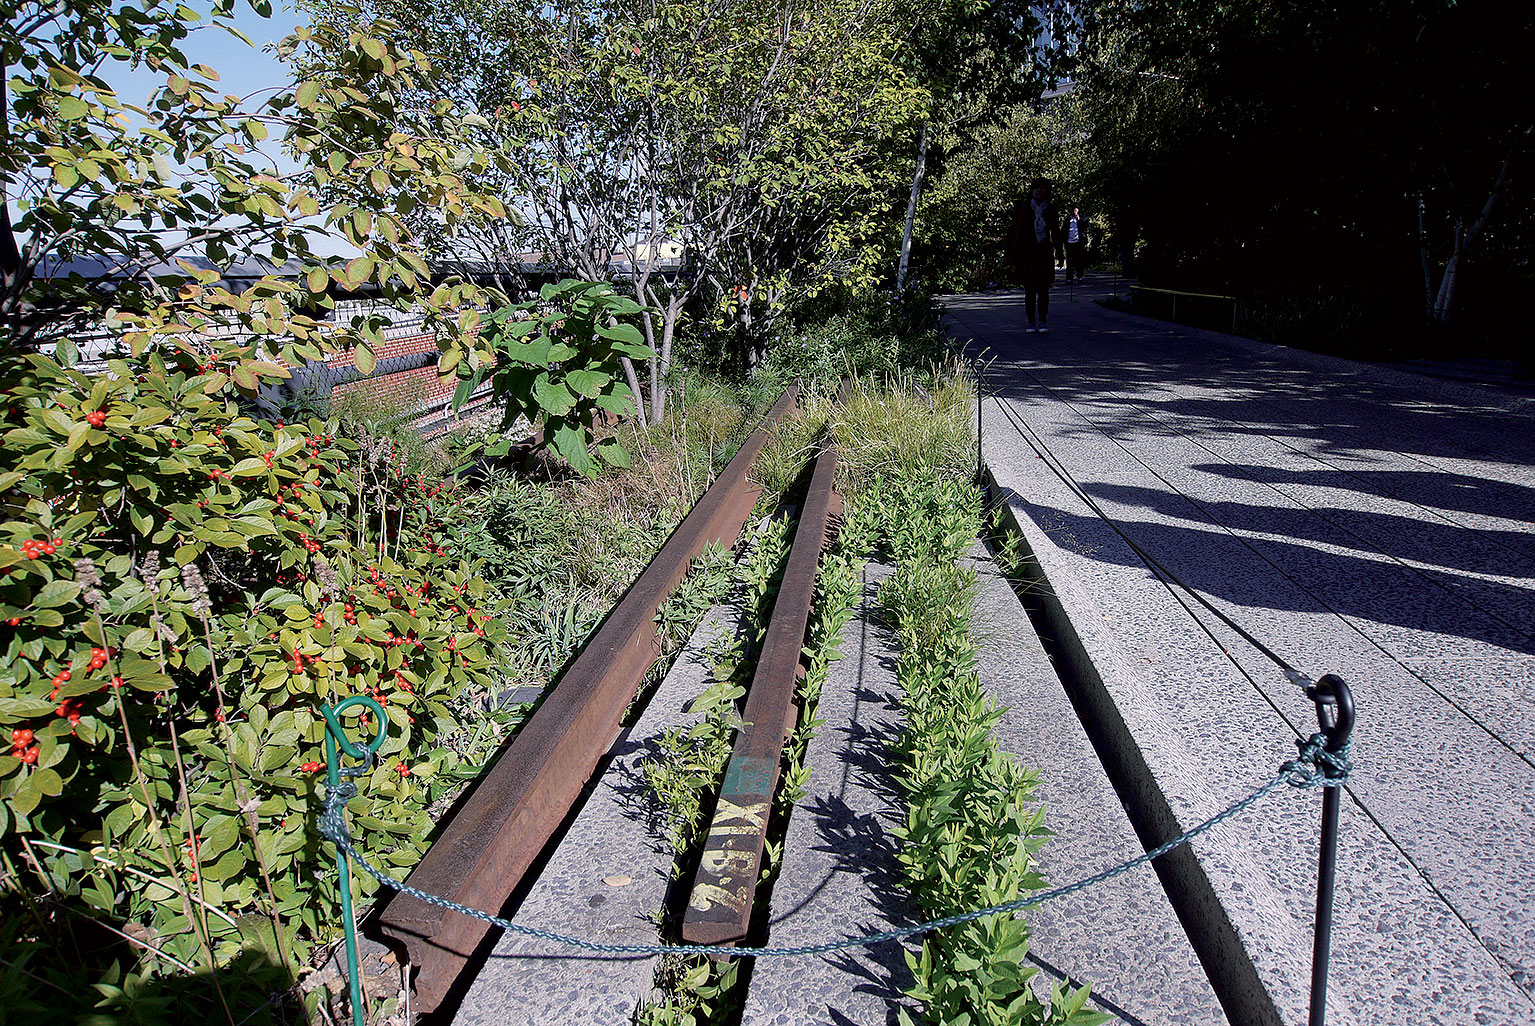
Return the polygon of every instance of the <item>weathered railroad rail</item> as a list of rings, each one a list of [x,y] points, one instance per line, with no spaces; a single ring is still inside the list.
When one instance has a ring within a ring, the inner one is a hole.
[[[838,502],[834,489],[837,460],[834,447],[824,444],[816,462],[742,715],[743,722],[730,757],[682,925],[682,938],[689,943],[712,945],[743,940],[748,933],[773,800],[779,778],[784,746],[796,723],[795,693],[814,592],[817,568]]]
[[[796,405],[797,384],[787,390],[612,611],[537,710],[460,805],[407,881],[410,886],[476,908],[493,911],[503,906],[562,823],[618,734],[624,713],[661,650],[653,621],[659,606],[685,576],[693,559],[710,543],[734,544],[759,493],[747,476],[772,427]],[[484,922],[399,894],[384,909],[378,924],[385,939],[404,946],[414,977],[414,1008],[426,1014],[439,1008],[489,930]]]

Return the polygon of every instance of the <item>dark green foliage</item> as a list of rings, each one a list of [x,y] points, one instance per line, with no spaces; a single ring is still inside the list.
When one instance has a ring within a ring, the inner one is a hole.
[[[805,302],[795,310],[789,329],[769,343],[764,369],[785,377],[799,375],[812,387],[833,393],[843,374],[875,375],[903,368],[926,369],[942,357],[944,346],[931,293],[910,288],[903,296],[878,290],[831,290]]]
[[[1032,858],[1051,833],[1044,825],[1044,809],[1030,800],[1038,776],[998,749],[991,731],[1004,712],[994,704],[976,673],[976,647],[969,630],[975,572],[958,561],[978,534],[981,498],[971,485],[910,478],[865,491],[859,500],[877,509],[881,540],[898,567],[880,591],[881,602],[898,633],[901,651],[897,668],[907,725],[892,750],[909,807],[898,860],[925,917],[934,918],[1012,900],[1043,885]],[[1038,1000],[1029,981],[1039,970],[1028,964],[1028,924],[1010,915],[994,915],[930,934],[918,955],[906,956],[915,980],[908,993],[922,1004],[925,1021],[939,1024],[1005,1026],[1024,1024],[1096,1024],[1109,1016],[1083,1009],[1089,992],[1056,986],[1050,1007]]]
[[[542,424],[544,444],[553,448],[575,471],[590,477],[601,469],[590,450],[612,467],[629,466],[629,453],[613,439],[595,440],[592,426],[600,415],[631,416],[637,413],[636,396],[623,378],[622,359],[641,361],[655,356],[633,320],[642,310],[634,300],[618,295],[606,284],[568,280],[543,286],[538,300],[502,307],[493,313],[466,360],[459,349],[449,349],[438,363],[441,373],[455,372],[460,380],[454,399],[455,409],[462,407],[485,380],[489,380],[503,413],[502,429],[511,428],[519,419]],[[493,454],[505,454],[509,443],[499,439],[487,448]]]
[[[1373,317],[1378,307],[1404,312],[1405,321],[1448,323],[1458,276],[1484,324],[1491,309],[1519,310],[1534,296],[1529,258],[1535,199],[1526,176],[1535,114],[1525,68],[1535,37],[1535,17],[1526,5],[1462,5],[1441,0],[1333,5],[1282,5],[1204,1],[1150,4],[1114,1],[1089,6],[1079,79],[1103,170],[1096,182],[1120,227],[1144,240],[1138,259],[1143,280],[1192,290],[1306,296],[1320,290],[1347,303],[1356,292],[1377,297],[1363,312]],[[1477,294],[1470,282],[1497,267],[1504,289]],[[1449,290],[1441,286],[1454,253],[1463,252]],[[1500,191],[1496,184],[1505,162],[1511,172]],[[1389,319],[1375,322],[1375,331],[1399,328]]]

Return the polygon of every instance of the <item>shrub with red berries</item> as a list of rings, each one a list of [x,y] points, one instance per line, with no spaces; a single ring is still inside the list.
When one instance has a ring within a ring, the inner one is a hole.
[[[458,755],[434,741],[476,712],[452,704],[463,691],[498,684],[502,634],[478,609],[489,600],[484,582],[452,551],[451,488],[408,467],[397,451],[377,460],[334,423],[257,420],[236,403],[220,370],[153,350],[141,359],[112,361],[110,374],[90,377],[40,356],[27,358],[29,371],[10,391],[0,478],[0,729],[10,730],[10,746],[0,749],[0,846],[24,836],[64,847],[33,846],[45,872],[75,888],[114,897],[110,915],[151,929],[166,952],[193,963],[202,956],[179,894],[165,887],[122,887],[104,868],[65,862],[68,849],[96,849],[105,861],[155,880],[178,880],[234,919],[270,907],[265,878],[277,889],[288,939],[301,953],[329,936],[335,921],[334,880],[313,872],[312,810],[321,781],[324,726],[316,707],[350,694],[369,695],[385,708],[390,730],[381,759],[360,784],[352,825],[361,847],[406,869],[426,844],[426,807],[444,793],[435,771],[456,766]],[[264,875],[238,793],[248,793],[266,870]],[[215,945],[241,943],[218,917],[209,917]],[[144,783],[156,800],[144,807]]]

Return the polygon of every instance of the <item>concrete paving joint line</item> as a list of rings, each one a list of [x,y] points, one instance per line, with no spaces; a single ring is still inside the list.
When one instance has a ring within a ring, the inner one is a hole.
[[[989,508],[997,510],[1005,529],[1016,536],[1022,557],[1021,564],[1030,601],[1038,604],[1039,626],[1071,700],[1142,844],[1149,850],[1181,835],[1183,829],[1075,628],[989,468],[982,467],[982,479]],[[1194,851],[1187,844],[1154,861],[1153,866],[1229,1020],[1261,1026],[1283,1026],[1283,1018]],[[1304,992],[1306,980],[1295,980],[1296,989]]]

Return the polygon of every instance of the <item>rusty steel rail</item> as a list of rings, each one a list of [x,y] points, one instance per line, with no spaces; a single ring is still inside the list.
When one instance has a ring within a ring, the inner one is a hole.
[[[827,441],[818,456],[742,716],[744,722],[736,738],[682,924],[684,942],[708,945],[744,940],[748,931],[769,820],[785,744],[796,723],[795,695],[819,562],[833,515],[841,510],[834,488],[837,461],[835,448]]]
[[[660,649],[653,619],[660,605],[687,573],[693,559],[710,543],[734,544],[760,491],[749,484],[746,473],[768,438],[768,430],[796,405],[798,383],[790,386],[611,612],[551,692],[457,810],[407,881],[408,885],[480,910],[497,911],[503,906],[573,806],[599,763],[617,738],[623,716]],[[386,940],[403,945],[415,975],[414,1008],[422,1014],[436,1010],[489,930],[487,924],[404,895],[396,895],[379,916],[379,927]]]

